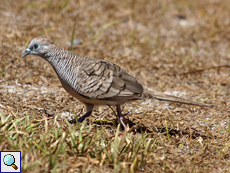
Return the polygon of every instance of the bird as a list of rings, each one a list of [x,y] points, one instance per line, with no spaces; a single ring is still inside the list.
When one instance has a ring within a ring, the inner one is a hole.
[[[33,39],[26,50],[21,53],[22,58],[29,55],[36,55],[44,59],[51,64],[59,79],[65,91],[77,99],[85,105],[86,109],[86,113],[77,120],[79,123],[82,122],[91,115],[94,105],[102,105],[115,106],[117,111],[117,115],[122,126],[125,130],[126,126],[123,120],[125,116],[129,114],[122,114],[121,105],[129,102],[137,100],[154,99],[162,101],[176,102],[179,103],[213,108],[214,106],[190,100],[183,98],[156,92],[142,83],[138,78],[128,71],[109,61],[103,59],[99,59],[91,57],[78,55],[63,48],[57,46],[49,37],[44,36],[40,36]],[[71,122],[76,124],[76,120]]]

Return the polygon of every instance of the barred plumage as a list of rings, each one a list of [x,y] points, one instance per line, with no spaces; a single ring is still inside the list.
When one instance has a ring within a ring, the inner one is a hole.
[[[102,59],[98,59],[77,55],[55,45],[52,40],[47,37],[42,36],[33,39],[26,50],[20,55],[37,55],[45,59],[52,65],[60,80],[62,85],[66,91],[86,105],[87,113],[77,120],[81,122],[91,114],[94,105],[115,105],[117,108],[119,119],[125,129],[125,125],[122,120],[125,115],[122,115],[120,109],[120,105],[128,101],[148,99],[152,98],[164,101],[168,101],[200,106],[207,107],[211,107],[213,106],[169,95],[159,94],[155,93],[140,82],[135,76],[116,65],[108,61]]]

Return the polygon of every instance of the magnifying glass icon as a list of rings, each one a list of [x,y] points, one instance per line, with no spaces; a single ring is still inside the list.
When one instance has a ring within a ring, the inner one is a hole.
[[[15,159],[13,155],[9,154],[8,154],[4,156],[3,160],[4,164],[8,166],[12,166],[16,171],[18,168],[15,164]]]

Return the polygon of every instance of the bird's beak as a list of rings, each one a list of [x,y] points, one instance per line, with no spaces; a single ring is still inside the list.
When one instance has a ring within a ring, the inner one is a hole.
[[[21,56],[23,57],[22,58],[30,54],[31,50],[32,49],[27,48],[26,50],[22,52],[20,56]],[[22,56],[22,55],[23,55],[24,56]]]

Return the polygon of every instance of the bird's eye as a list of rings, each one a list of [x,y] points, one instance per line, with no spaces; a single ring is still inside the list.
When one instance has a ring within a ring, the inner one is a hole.
[[[35,50],[39,48],[41,46],[38,44],[34,44],[33,49]]]

